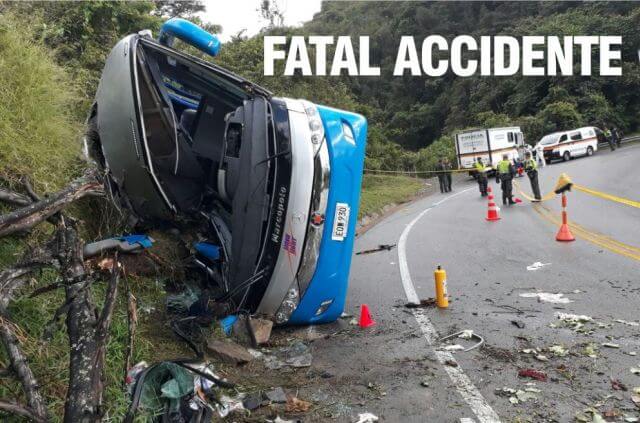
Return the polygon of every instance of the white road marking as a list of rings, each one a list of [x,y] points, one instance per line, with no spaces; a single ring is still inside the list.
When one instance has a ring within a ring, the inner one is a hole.
[[[447,351],[441,351],[434,348],[434,353],[439,363],[441,363],[458,391],[481,423],[499,423],[500,419],[497,414],[486,401],[458,364],[452,354]],[[411,278],[406,257],[406,242],[409,234],[414,225],[430,210],[448,200],[466,192],[474,188],[469,188],[446,197],[424,210],[409,223],[403,231],[398,242],[398,254],[401,279],[408,302],[419,303],[420,300]],[[428,343],[433,346],[438,337],[437,331],[425,313],[420,309],[413,309],[413,313]],[[468,422],[473,420],[466,418],[460,421]]]

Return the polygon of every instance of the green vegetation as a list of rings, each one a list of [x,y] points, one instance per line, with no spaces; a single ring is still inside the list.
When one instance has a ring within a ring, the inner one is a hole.
[[[363,187],[358,217],[371,216],[380,213],[386,205],[403,203],[412,200],[424,187],[424,180],[405,176],[396,176],[365,174],[363,180]]]
[[[72,81],[46,48],[29,37],[30,27],[8,15],[0,15],[0,99],[0,164],[0,177],[10,181],[21,175],[29,175],[41,190],[50,191],[60,188],[77,169],[76,162],[80,149],[79,136],[80,126],[70,113],[70,105],[74,104],[76,93]]]

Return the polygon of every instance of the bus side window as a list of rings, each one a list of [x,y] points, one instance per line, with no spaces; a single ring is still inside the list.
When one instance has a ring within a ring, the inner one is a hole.
[[[573,140],[581,140],[582,138],[581,133],[582,132],[578,131],[576,132],[575,132],[570,135],[572,141]]]
[[[513,143],[514,141],[514,134],[512,132],[508,132],[507,135],[508,142],[509,142]]]
[[[567,140],[567,135],[565,134],[561,136],[559,140],[560,143],[568,141]]]

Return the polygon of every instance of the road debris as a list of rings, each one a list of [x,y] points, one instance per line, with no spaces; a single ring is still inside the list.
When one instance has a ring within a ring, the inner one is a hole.
[[[224,418],[235,412],[239,412],[244,410],[243,402],[241,398],[232,398],[226,395],[223,395],[218,398],[218,402],[216,405],[216,409],[220,417]],[[192,406],[192,404],[189,405]]]
[[[525,323],[521,321],[517,320],[513,320],[512,319],[511,324],[519,328],[520,329],[524,329],[525,327]]]
[[[421,299],[419,303],[406,303],[404,306],[407,308],[427,308],[434,307],[436,306],[436,302],[435,298],[428,298],[426,299]]]
[[[638,367],[632,367],[630,370],[631,373],[636,375],[640,375],[640,368]]]
[[[530,293],[523,293],[519,294],[520,297],[527,298],[537,298],[539,302],[546,302],[560,304],[566,304],[574,302],[568,298],[564,297],[564,293],[556,293],[534,292]]]
[[[569,354],[569,350],[564,347],[561,345],[553,345],[549,347],[548,346],[548,350],[556,356],[559,357],[563,357]]]
[[[632,395],[631,398],[632,402],[636,405],[636,407],[640,408],[640,395]]]
[[[527,266],[527,270],[530,271],[534,271],[546,266],[550,265],[552,263],[547,263],[535,262],[531,265]]]
[[[598,357],[597,353],[598,349],[597,345],[593,343],[589,343],[584,347],[583,354],[591,358],[596,358]]]
[[[589,329],[585,328],[585,323],[593,322],[593,318],[589,316],[585,315],[580,315],[567,313],[557,312],[555,315],[560,322],[556,324],[553,323],[548,326],[555,328],[568,327],[579,333],[590,334],[593,332],[593,329]]]
[[[365,413],[361,413],[358,415],[358,419],[355,423],[373,423],[379,421],[379,418],[375,415],[371,413],[367,412]]]
[[[620,347],[620,345],[619,344],[611,343],[603,343],[601,344],[603,347],[615,349],[619,349]]]
[[[474,333],[473,330],[467,329],[443,337],[436,341],[436,343],[443,343],[443,342],[456,337],[462,339],[476,339],[478,342],[470,347],[462,350],[463,352],[467,352],[477,348],[481,346],[484,342],[484,340],[481,336]],[[450,346],[453,348],[447,351],[456,351],[460,350],[456,347]],[[447,350],[446,346],[441,348]]]
[[[240,345],[227,340],[223,341],[217,339],[211,338],[207,340],[206,349],[209,354],[229,364],[239,365],[247,363],[253,360],[253,356],[247,349]]]
[[[273,325],[273,321],[259,318],[252,318],[249,316],[239,316],[233,324],[231,332],[234,339],[242,344],[254,347],[267,343],[270,338]]]
[[[629,390],[628,389],[623,383],[616,379],[610,379],[611,385],[613,390],[625,391]]]
[[[614,322],[636,327],[640,326],[640,323],[635,321],[628,321],[620,319],[615,319]]]
[[[286,403],[287,401],[287,396],[285,392],[282,387],[277,387],[267,392],[266,391],[264,395],[265,399],[273,403]]]
[[[535,356],[535,359],[539,361],[545,362],[549,361],[548,357],[544,355],[540,354],[539,354]]]
[[[547,380],[547,376],[544,372],[530,368],[526,368],[528,369],[520,369],[518,373],[518,377],[529,378],[534,379],[539,381],[543,381],[543,382]]]
[[[273,355],[265,355],[264,361],[267,368],[271,370],[277,370],[286,367],[298,368],[311,366],[313,358],[309,346],[298,340],[287,347],[281,348]]]
[[[301,413],[308,412],[312,405],[310,402],[302,400],[294,396],[289,395],[286,402],[285,411],[289,413]]]
[[[389,251],[396,247],[396,244],[378,244],[380,245],[376,248],[361,251],[356,253],[356,255],[362,255],[369,254],[382,251]]]

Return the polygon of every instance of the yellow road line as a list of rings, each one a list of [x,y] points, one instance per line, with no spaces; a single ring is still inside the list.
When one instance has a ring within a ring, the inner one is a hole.
[[[606,236],[589,230],[570,221],[568,223],[574,235],[612,252],[635,260],[640,261],[640,248],[623,243]],[[556,225],[561,224],[561,219],[545,206],[536,204],[533,209],[542,217],[546,220]]]
[[[513,183],[520,195],[530,201],[534,201],[536,199],[535,198],[528,195],[524,192],[522,190],[519,183],[517,183],[519,182],[514,180]],[[556,192],[552,191],[542,197],[538,202],[548,201],[549,200],[555,197],[555,193]]]
[[[598,197],[623,204],[636,208],[640,208],[640,202],[635,201],[628,199],[605,193],[595,190],[576,184],[574,184],[573,187],[578,190],[594,196]]]

